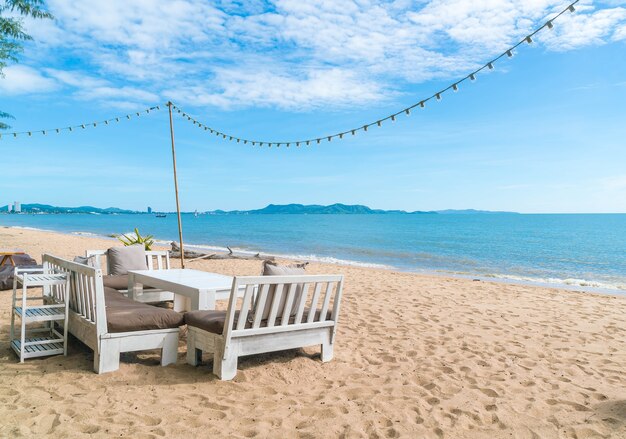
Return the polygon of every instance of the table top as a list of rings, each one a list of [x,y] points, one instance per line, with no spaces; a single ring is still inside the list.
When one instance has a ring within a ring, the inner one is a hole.
[[[232,288],[233,277],[220,274],[191,269],[168,269],[164,270],[130,270],[129,274],[137,275],[139,282],[141,277],[153,279],[196,289],[211,290],[223,290]]]
[[[25,251],[20,249],[12,249],[0,248],[0,256],[22,255],[25,254]]]

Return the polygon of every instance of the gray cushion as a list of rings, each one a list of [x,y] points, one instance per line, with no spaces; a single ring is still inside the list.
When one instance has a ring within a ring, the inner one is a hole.
[[[104,289],[108,332],[112,333],[123,332],[130,332],[146,330],[176,328],[184,324],[184,316],[178,312],[167,309],[149,305],[131,300],[124,296],[116,290],[106,287]]]
[[[289,265],[280,265],[270,261],[264,261],[262,275],[267,276],[302,275],[306,274],[305,268],[308,263],[301,263]],[[277,286],[271,286],[268,291],[266,300],[262,316],[262,319],[268,319],[270,314],[272,302],[275,294]],[[298,302],[302,293],[302,284],[298,284],[295,290],[290,315],[292,316],[296,314]],[[289,286],[285,285],[281,294],[281,298],[279,304],[277,316],[282,316],[282,312],[286,301],[289,290]],[[258,297],[253,309],[256,310],[258,305]]]
[[[127,275],[129,270],[147,270],[148,268],[144,246],[140,244],[123,247],[113,247],[108,249],[107,252],[108,274],[113,275]]]

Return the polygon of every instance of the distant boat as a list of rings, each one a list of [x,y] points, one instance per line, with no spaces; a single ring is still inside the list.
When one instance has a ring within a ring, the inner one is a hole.
[[[164,218],[168,215],[164,214],[156,214],[155,216],[158,218]]]

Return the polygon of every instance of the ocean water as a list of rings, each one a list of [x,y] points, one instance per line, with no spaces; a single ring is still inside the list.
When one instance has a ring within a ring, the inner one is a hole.
[[[230,247],[238,250],[288,256],[296,258],[392,268],[405,271],[426,272],[600,288],[626,291],[626,214],[456,215],[199,215],[183,214],[185,243],[212,248]],[[148,233],[163,241],[178,240],[176,215],[169,214],[165,219],[150,215],[112,215],[60,214],[56,215],[0,215],[0,226],[18,226],[67,232],[106,235],[127,232],[137,226],[142,233]]]

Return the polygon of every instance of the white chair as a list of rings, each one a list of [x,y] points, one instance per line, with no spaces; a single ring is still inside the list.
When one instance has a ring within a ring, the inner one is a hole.
[[[148,270],[166,270],[171,268],[170,263],[169,251],[165,250],[160,251],[154,250],[146,250],[145,253]],[[176,298],[172,292],[156,289],[144,289],[142,293],[135,296],[134,300],[145,303],[151,303],[165,301],[172,301]],[[87,250],[85,256],[93,262],[89,264],[98,269],[103,269],[102,258],[106,258],[107,250]],[[127,295],[129,290],[116,288],[122,294]],[[108,265],[107,268],[107,276],[111,276],[108,272]]]
[[[295,276],[268,276],[234,277],[227,311],[193,311],[185,314],[185,319],[188,326],[187,347],[187,362],[192,365],[198,365],[203,351],[213,354],[213,373],[223,380],[230,380],[236,376],[238,357],[248,355],[315,345],[321,345],[321,361],[326,362],[332,360],[342,292],[343,275],[299,275]],[[242,301],[237,300],[239,288],[246,289]],[[265,303],[269,304],[269,313]]]

